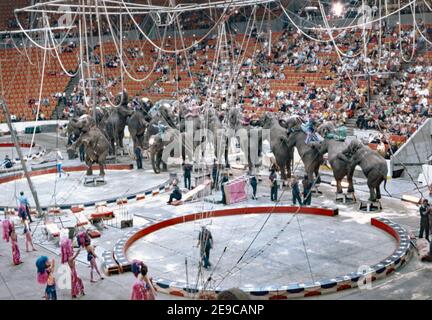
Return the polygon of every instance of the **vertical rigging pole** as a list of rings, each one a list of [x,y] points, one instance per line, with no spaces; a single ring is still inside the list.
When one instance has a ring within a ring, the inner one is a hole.
[[[43,216],[43,212],[40,205],[37,193],[35,189],[27,169],[26,163],[23,157],[22,151],[19,144],[18,138],[14,129],[12,125],[10,114],[5,102],[0,98],[0,105],[2,106],[5,117],[11,134],[12,139],[15,145],[18,155],[20,159],[23,170],[33,197],[38,215]]]

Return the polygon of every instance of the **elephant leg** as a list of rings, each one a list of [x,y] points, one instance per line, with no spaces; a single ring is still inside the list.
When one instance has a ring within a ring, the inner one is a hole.
[[[105,173],[104,166],[105,168],[104,164],[99,164],[100,173],[98,174],[102,177],[106,176],[105,175]]]
[[[315,167],[314,173],[316,178],[316,184],[320,184],[321,182],[321,178],[319,172],[319,165],[316,169]]]
[[[286,163],[286,176],[287,178],[291,178],[292,175],[291,166],[292,159],[288,159]]]
[[[376,197],[378,200],[381,199],[380,185],[379,184],[376,188]]]
[[[116,150],[115,139],[111,139],[111,143],[112,151],[111,149],[112,155],[116,156],[114,155],[116,155]]]
[[[353,177],[352,173],[351,175],[350,173],[347,177],[348,183],[349,184],[348,187],[348,193],[354,193]]]
[[[229,149],[228,144],[225,148],[224,152],[225,156],[225,164],[226,168],[230,168],[230,165],[228,157],[228,153]]]
[[[124,133],[122,132],[121,133],[120,132],[118,136],[119,144],[118,144],[123,150],[123,145]]]
[[[375,186],[369,182],[370,179],[368,179],[368,187],[370,192],[370,196],[368,200],[371,201],[376,201],[376,197]]]
[[[342,183],[341,185],[341,180],[337,179],[336,181],[337,191],[338,194],[342,194],[343,192]]]
[[[88,164],[90,163],[87,163],[87,169],[86,174],[87,176],[91,176],[93,175],[92,164],[93,163]]]

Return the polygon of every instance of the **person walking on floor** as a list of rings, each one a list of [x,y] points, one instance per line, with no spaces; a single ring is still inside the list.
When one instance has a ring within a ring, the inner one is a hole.
[[[223,175],[221,182],[221,187],[222,198],[221,203],[226,205],[227,204],[225,191],[224,187],[229,181],[228,174],[225,172]]]
[[[291,181],[292,195],[293,200],[293,205],[296,205],[297,201],[299,205],[302,206],[303,202],[302,202],[300,190],[299,183],[296,177],[293,177]]]
[[[423,238],[424,233],[425,235],[425,239],[429,241],[429,233],[430,229],[429,216],[431,212],[431,208],[430,207],[427,199],[423,199],[422,203],[419,209],[420,217],[420,227],[419,238]]]
[[[210,251],[213,247],[213,238],[211,232],[204,226],[202,226],[201,230],[198,237],[198,245],[200,249],[200,253],[201,261],[203,262],[203,266],[206,270],[207,269],[211,266],[210,259]]]
[[[249,179],[251,187],[252,187],[252,198],[253,200],[257,200],[257,195],[256,197],[257,190],[257,186],[258,182],[256,176],[254,174],[250,173],[250,179]]]
[[[271,197],[271,201],[277,201],[278,199],[278,187],[277,176],[276,171],[274,167],[272,167],[271,172],[269,178],[271,186],[271,191],[270,189]]]
[[[25,242],[26,248],[26,252],[30,252],[29,248],[31,247],[32,249],[32,251],[36,251],[36,250],[33,243],[32,239],[32,235],[31,230],[28,224],[27,220],[25,220],[24,223],[24,232],[26,241]]]
[[[87,261],[90,262],[91,272],[90,270],[91,279],[90,283],[94,283],[96,282],[94,279],[93,274],[94,270],[96,271],[100,278],[100,280],[104,280],[104,278],[101,274],[98,268],[96,260],[97,256],[95,252],[94,248],[92,245],[88,245],[87,247],[86,245],[87,255]]]
[[[186,189],[191,190],[191,175],[193,167],[188,161],[187,159],[185,163],[183,166],[184,176],[184,180],[185,188],[188,188]]]
[[[138,146],[137,146],[134,151],[135,155],[135,157],[137,165],[137,169],[142,169],[143,165],[142,164],[142,155],[141,148]]]
[[[303,198],[304,200],[303,205],[311,205],[312,195],[312,182],[309,180],[307,175],[305,175],[302,181],[303,189]]]
[[[67,173],[63,170],[63,166],[61,161],[58,161],[57,164],[57,171],[59,174],[60,179],[62,175],[62,173],[63,173],[67,175],[68,177],[69,175],[69,173]]]
[[[33,221],[30,214],[30,205],[28,200],[26,196],[25,197],[23,190],[22,192],[21,190],[20,195],[18,198],[19,205],[24,207],[25,208],[27,217],[31,224]]]

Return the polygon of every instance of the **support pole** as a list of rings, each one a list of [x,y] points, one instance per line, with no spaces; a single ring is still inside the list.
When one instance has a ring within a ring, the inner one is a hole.
[[[22,167],[28,183],[30,189],[35,203],[36,205],[36,209],[38,213],[38,216],[43,216],[43,212],[40,205],[37,193],[35,189],[27,169],[26,163],[24,160],[22,152],[19,143],[16,133],[12,125],[10,114],[8,109],[5,103],[2,99],[0,99],[0,103],[3,109],[4,114],[11,134],[12,139],[14,143],[19,157],[21,162]]]

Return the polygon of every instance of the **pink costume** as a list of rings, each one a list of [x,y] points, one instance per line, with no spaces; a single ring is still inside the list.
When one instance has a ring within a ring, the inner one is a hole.
[[[133,286],[131,298],[131,300],[154,300],[154,298],[147,288],[147,285],[144,280],[137,280]]]
[[[48,274],[46,271],[42,273],[38,273],[37,275],[37,279],[38,283],[42,284],[46,284],[48,280]]]
[[[12,242],[12,250],[13,262],[16,266],[17,265],[21,263],[20,255],[20,251],[19,249],[17,240],[12,239],[11,244]]]
[[[69,258],[73,256],[72,243],[70,239],[66,238],[64,239],[62,239],[60,244],[61,250],[61,263],[65,263],[68,262]]]
[[[6,240],[4,241],[9,242],[10,237],[10,233],[11,223],[9,220],[5,220],[2,222],[3,234],[3,240]]]
[[[79,277],[77,273],[74,263],[72,267],[70,264],[71,274],[71,293],[72,297],[76,297],[79,295],[83,295],[84,293],[84,286],[82,281]],[[73,258],[73,253],[72,242],[70,239],[66,238],[61,241],[60,245],[61,249],[61,262],[63,263],[67,263],[72,256]]]
[[[76,297],[79,295],[84,295],[84,286],[82,281],[77,274],[76,268],[75,265],[72,267],[71,268],[71,291],[72,297]]]

